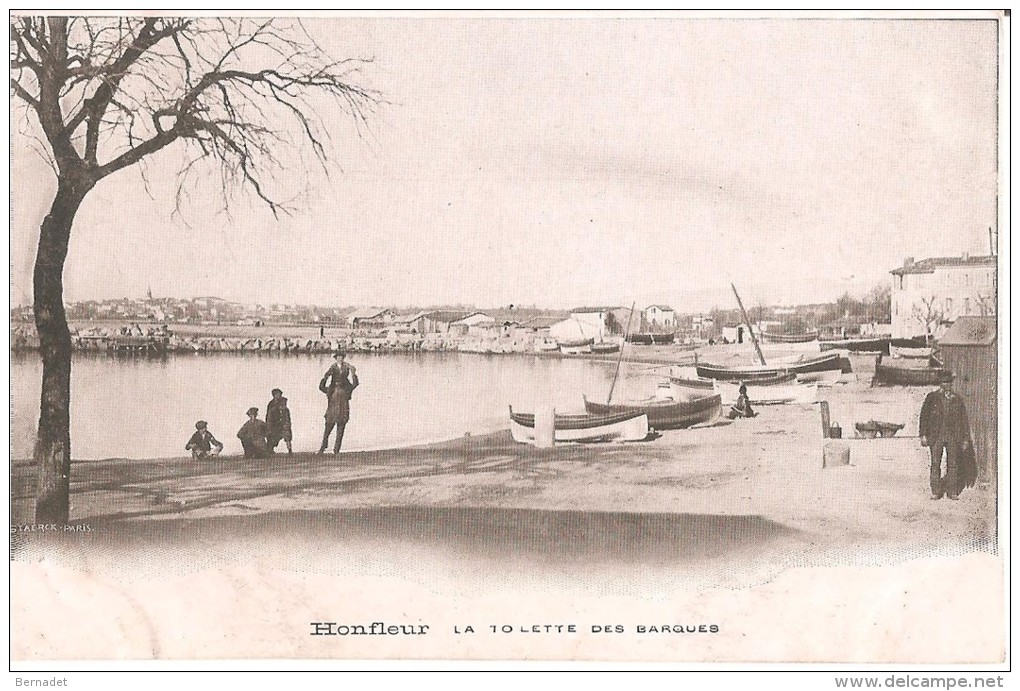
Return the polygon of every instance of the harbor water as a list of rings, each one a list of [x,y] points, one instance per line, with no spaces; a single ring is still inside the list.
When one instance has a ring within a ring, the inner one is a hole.
[[[295,451],[316,451],[321,440],[326,400],[317,385],[332,361],[328,355],[223,354],[172,355],[161,358],[76,355],[73,362],[71,401],[72,457],[76,460],[115,458],[162,458],[188,455],[184,448],[197,420],[207,420],[211,431],[225,446],[224,454],[241,453],[237,433],[250,406],[259,406],[262,419],[273,388],[283,389],[291,411]],[[508,407],[529,412],[542,405],[553,405],[560,412],[583,412],[582,394],[605,400],[615,369],[614,363],[565,358],[438,353],[368,354],[349,357],[362,383],[352,398],[352,415],[344,439],[344,450],[391,448],[508,428]],[[11,458],[31,458],[37,424],[42,365],[37,353],[14,355],[11,368]],[[655,391],[655,367],[624,363],[614,397],[647,397]]]

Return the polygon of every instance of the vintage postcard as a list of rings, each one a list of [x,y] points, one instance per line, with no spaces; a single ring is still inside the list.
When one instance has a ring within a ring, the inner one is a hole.
[[[262,16],[73,15],[39,12],[10,17],[11,664],[26,670],[107,660],[552,660],[749,664],[849,663],[1002,665],[1007,657],[1008,425],[1001,425],[1008,342],[1008,25],[1008,14],[470,14]]]

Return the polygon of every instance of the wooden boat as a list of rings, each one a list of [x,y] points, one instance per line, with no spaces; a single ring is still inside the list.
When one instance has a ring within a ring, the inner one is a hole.
[[[797,383],[804,384],[814,383],[820,386],[831,386],[839,382],[843,376],[843,372],[839,370],[828,370],[828,371],[804,373],[795,375]]]
[[[929,358],[932,354],[932,347],[905,347],[890,345],[890,355],[895,358]]]
[[[584,339],[562,340],[557,342],[561,352],[573,354],[578,354],[582,352],[590,352],[590,347],[594,342],[594,338],[586,338]]]
[[[584,397],[586,412],[595,415],[606,415],[631,412],[641,413],[647,416],[649,426],[656,430],[680,429],[715,420],[722,415],[721,396],[711,394],[701,398],[689,401],[679,401],[655,398],[607,404],[590,401]]]
[[[931,364],[939,362],[930,357],[928,367],[893,366],[882,364],[882,359],[880,355],[876,362],[872,385],[934,386],[951,379],[951,371],[938,364]]]
[[[554,441],[596,442],[603,441],[642,441],[648,436],[649,426],[647,415],[641,412],[631,411],[604,415],[577,414],[573,415],[555,414],[554,419]],[[523,443],[535,442],[535,415],[525,413],[516,413],[510,407],[511,433],[514,440]]]
[[[551,339],[544,338],[535,341],[534,346],[535,351],[539,353],[546,353],[559,351],[560,346],[556,341]]]
[[[696,370],[699,377],[723,381],[741,381],[748,383],[760,380],[769,380],[779,376],[784,375],[833,370],[842,370],[849,365],[841,353],[827,353],[822,355],[811,357],[803,357],[773,366],[761,366],[727,367],[704,363],[696,365]]]
[[[567,355],[575,355],[588,354],[592,352],[592,347],[590,344],[578,345],[568,345],[561,343],[560,346],[560,352]]]
[[[620,348],[620,344],[615,342],[602,342],[598,343],[595,343],[590,346],[591,353],[596,354],[609,354],[619,352]]]
[[[819,347],[821,351],[840,350],[859,353],[879,353],[888,354],[891,339],[887,337],[878,337],[876,338],[846,339],[842,340],[824,340],[820,341]]]
[[[657,333],[645,332],[630,334],[626,337],[627,342],[639,345],[668,345],[673,343],[676,335],[672,333]]]
[[[810,404],[817,401],[818,384],[803,384],[760,386],[752,384],[747,384],[747,394],[752,404],[763,405],[794,403]],[[739,395],[739,384],[728,382],[714,381],[714,388],[716,393],[720,394],[724,403],[728,405],[734,405]]]
[[[761,334],[762,340],[767,343],[789,344],[804,343],[814,341],[818,339],[818,333],[816,329],[798,334],[788,334],[765,332]]]

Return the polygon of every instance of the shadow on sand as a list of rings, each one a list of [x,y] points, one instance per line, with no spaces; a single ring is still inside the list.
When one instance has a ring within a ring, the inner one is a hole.
[[[218,544],[269,557],[284,544],[288,551],[310,554],[349,549],[359,552],[431,553],[504,562],[520,559],[529,563],[562,564],[683,564],[744,551],[755,551],[780,538],[796,538],[801,532],[759,516],[534,510],[478,507],[398,507],[297,511],[175,520],[112,521],[92,524],[93,533],[52,536],[66,547],[76,542],[79,549],[188,552]]]

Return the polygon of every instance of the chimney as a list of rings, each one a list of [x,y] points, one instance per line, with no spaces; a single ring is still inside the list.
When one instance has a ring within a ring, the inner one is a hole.
[[[907,257],[904,259],[903,266],[905,267],[909,267],[913,265],[914,263],[914,258],[912,257]]]
[[[962,260],[965,262],[969,260],[969,253],[965,251],[965,252],[962,253]]]

